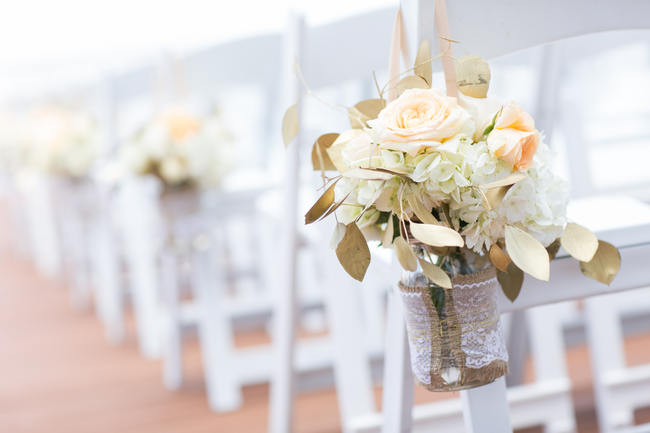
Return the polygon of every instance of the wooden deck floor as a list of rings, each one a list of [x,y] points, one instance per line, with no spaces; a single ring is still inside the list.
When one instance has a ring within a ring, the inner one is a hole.
[[[266,431],[268,404],[268,386],[249,387],[245,391],[245,404],[241,410],[227,414],[215,414],[208,409],[203,389],[199,350],[195,342],[188,342],[186,361],[187,383],[180,392],[169,392],[162,387],[160,362],[142,358],[135,347],[132,325],[125,345],[113,346],[104,341],[102,327],[91,312],[81,313],[70,307],[65,289],[37,275],[25,261],[5,252],[0,254],[0,425],[0,432],[21,433],[258,433]],[[338,431],[338,412],[334,391],[329,390],[300,395],[297,402],[297,433],[333,433]],[[574,385],[580,433],[597,433],[593,408],[588,357],[584,347],[577,347],[568,352],[569,367]],[[650,335],[629,339],[626,344],[631,363],[650,362]],[[415,401],[426,401],[442,397],[418,389]],[[650,422],[650,412],[639,413],[640,420]]]

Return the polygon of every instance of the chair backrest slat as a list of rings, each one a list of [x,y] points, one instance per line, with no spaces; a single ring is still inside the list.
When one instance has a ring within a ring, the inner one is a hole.
[[[592,33],[617,30],[645,29],[650,28],[650,2],[638,0],[543,0],[507,0],[496,2],[479,2],[472,0],[454,0],[447,3],[451,39],[459,41],[461,46],[487,59],[546,43]],[[421,0],[433,4],[431,0]]]
[[[300,63],[309,85],[316,88],[337,84],[353,79],[370,78],[373,70],[385,70],[387,66],[391,35],[392,25],[395,18],[396,8],[385,8],[362,14],[324,25],[309,28],[304,37],[304,53]]]

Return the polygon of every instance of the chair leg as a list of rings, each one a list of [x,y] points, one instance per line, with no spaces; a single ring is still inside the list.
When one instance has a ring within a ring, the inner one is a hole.
[[[613,295],[607,295],[585,299],[585,310],[587,337],[589,345],[593,375],[596,404],[599,426],[602,433],[611,433],[616,427],[633,425],[633,413],[631,408],[621,406],[614,401],[604,381],[604,377],[608,371],[619,369],[625,366],[623,342],[623,335],[620,322],[615,309],[610,308],[609,301]]]
[[[509,324],[509,331],[507,336],[509,360],[509,372],[506,378],[508,386],[522,385],[524,378],[524,371],[526,358],[528,354],[528,335],[526,327],[526,315],[524,311],[516,311],[511,314],[511,318]]]
[[[177,259],[173,252],[167,251],[162,254],[161,261],[161,280],[163,292],[164,306],[165,315],[163,319],[164,323],[163,330],[163,382],[168,389],[178,389],[182,386],[183,380],[182,331],[181,327],[179,289],[177,267]]]
[[[567,305],[559,304],[535,307],[526,311],[530,336],[530,346],[535,368],[535,375],[538,381],[542,382],[547,380],[562,379],[568,379],[566,364],[562,316],[562,312],[566,309]],[[558,396],[558,407],[545,425],[543,430],[548,433],[572,433],[576,431],[575,415],[570,390],[568,388],[564,394]]]
[[[512,432],[512,428],[509,416],[505,379],[506,378],[502,377],[492,383],[469,390],[461,391],[461,397],[463,404],[463,413],[467,433],[473,433]]]
[[[132,279],[132,295],[138,341],[141,353],[148,358],[156,359],[160,357],[161,351],[160,328],[160,308],[157,289],[156,266],[153,255],[153,251],[141,244],[141,248],[131,252],[130,257],[131,267],[130,271]]]
[[[119,260],[111,233],[105,222],[100,222],[96,230],[94,247],[92,253],[95,257],[94,272],[96,276],[97,298],[99,302],[105,329],[106,338],[113,343],[123,342],[125,333],[124,314],[124,304],[120,272]]]
[[[238,377],[233,342],[233,332],[231,319],[223,307],[225,296],[223,292],[223,274],[213,270],[219,264],[215,259],[214,250],[195,252],[193,256],[193,282],[199,310],[199,337],[202,354],[209,407],[216,412],[222,412],[236,410],[241,406],[242,402],[241,384]]]
[[[410,433],[412,428],[412,416],[414,383],[411,371],[409,349],[402,309],[402,303],[399,293],[394,289],[389,292],[388,303],[387,332],[385,356],[383,391],[383,403],[384,421],[381,433]]]
[[[324,299],[326,304],[327,321],[330,330],[334,353],[334,369],[336,388],[343,428],[343,432],[347,432],[349,420],[353,417],[375,412],[374,398],[372,392],[372,380],[369,360],[367,354],[367,346],[364,342],[363,324],[359,314],[358,302],[359,296],[357,284],[334,277],[327,280],[329,287],[325,287]]]

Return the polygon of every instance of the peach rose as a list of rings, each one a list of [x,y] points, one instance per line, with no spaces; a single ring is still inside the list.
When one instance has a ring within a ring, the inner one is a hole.
[[[181,109],[176,108],[168,110],[162,114],[162,119],[168,130],[170,135],[174,141],[181,141],[197,132],[200,127],[200,122],[198,119]]]
[[[487,138],[487,143],[489,151],[495,156],[511,164],[515,170],[524,170],[530,167],[534,155],[538,147],[540,136],[539,132],[535,128],[534,120],[515,103],[511,102],[502,108],[496,118],[493,130],[489,134]]]
[[[423,149],[439,147],[444,141],[457,135],[470,120],[469,114],[459,105],[456,98],[446,96],[442,91],[435,89],[408,89],[399,97],[387,105],[379,114],[378,118],[369,122],[375,136],[375,141],[380,144],[380,148],[405,152],[413,156]]]

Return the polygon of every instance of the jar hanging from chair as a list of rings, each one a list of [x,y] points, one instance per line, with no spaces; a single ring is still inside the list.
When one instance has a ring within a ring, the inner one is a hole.
[[[445,289],[434,284],[425,275],[420,267],[415,272],[405,271],[398,286],[403,303],[410,350],[412,368],[416,381],[430,391],[455,391],[485,385],[508,373],[508,354],[497,308],[497,295],[499,288],[494,267],[487,264],[478,269],[463,259],[463,266],[448,265],[452,272],[452,289]]]

